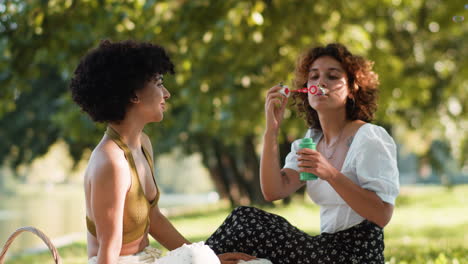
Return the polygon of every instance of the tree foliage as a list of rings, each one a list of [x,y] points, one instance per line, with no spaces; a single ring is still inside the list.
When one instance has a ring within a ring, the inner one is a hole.
[[[334,42],[344,43],[354,53],[363,55],[375,61],[375,69],[380,74],[381,88],[376,122],[391,129],[397,140],[421,156],[431,154],[431,141],[440,140],[447,143],[461,166],[465,165],[468,152],[467,128],[468,50],[466,44],[468,28],[465,21],[455,22],[452,17],[467,15],[463,1],[421,0],[348,1],[258,0],[192,1],[178,0],[166,1],[144,0],[63,0],[34,1],[7,0],[0,2],[0,134],[0,161],[9,158],[14,166],[43,154],[51,144],[62,138],[68,143],[73,157],[78,161],[84,149],[93,147],[103,133],[103,125],[95,126],[72,102],[66,85],[81,56],[105,37],[114,40],[132,39],[156,42],[167,48],[176,64],[177,75],[165,79],[171,94],[169,114],[163,123],[147,128],[160,154],[180,145],[187,153],[200,152],[203,156],[203,163],[210,171],[219,191],[236,204],[246,200],[260,203],[258,179],[258,154],[256,150],[261,141],[264,124],[263,103],[267,89],[281,81],[290,85],[296,57],[309,46]],[[305,132],[304,122],[296,118],[292,110],[287,110],[280,141],[284,146],[281,155],[286,155],[288,143]]]

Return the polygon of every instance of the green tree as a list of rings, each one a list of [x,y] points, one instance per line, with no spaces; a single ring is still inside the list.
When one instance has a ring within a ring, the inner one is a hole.
[[[282,80],[290,85],[296,57],[309,46],[331,42],[343,42],[354,52],[375,60],[375,69],[380,75],[381,89],[376,122],[388,128],[400,142],[421,156],[430,156],[432,140],[446,141],[461,166],[466,165],[467,145],[467,103],[468,73],[466,40],[468,28],[465,21],[455,22],[452,17],[466,15],[463,1],[422,0],[348,1],[282,1],[278,0],[220,1],[201,0],[197,1],[106,0],[96,1],[31,1],[5,0],[0,6],[3,11],[0,17],[0,135],[9,135],[0,150],[0,161],[12,156],[16,165],[43,154],[48,146],[60,138],[65,139],[74,158],[79,161],[84,148],[92,148],[102,134],[103,126],[96,126],[72,103],[66,87],[79,58],[103,38],[118,40],[129,38],[157,42],[168,49],[177,65],[176,78],[167,78],[167,84],[172,94],[168,116],[161,125],[152,125],[147,129],[159,154],[179,145],[187,153],[200,152],[220,193],[234,204],[253,202],[262,203],[258,179],[259,154],[256,150],[261,141],[264,123],[263,103],[267,89]],[[280,139],[282,158],[286,155],[291,141],[305,133],[304,123],[288,110]],[[26,109],[50,118],[34,118],[34,124],[26,119]],[[21,129],[29,125],[32,132]]]

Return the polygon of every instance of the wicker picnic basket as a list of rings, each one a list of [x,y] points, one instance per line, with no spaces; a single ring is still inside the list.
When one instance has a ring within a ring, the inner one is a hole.
[[[34,227],[28,226],[26,227],[22,227],[16,230],[7,240],[0,254],[0,264],[4,264],[4,260],[8,249],[16,237],[23,232],[27,231],[32,233],[36,235],[43,240],[43,241],[48,247],[53,257],[56,264],[62,264],[62,261],[59,254],[57,250],[48,237],[42,232],[36,228]]]

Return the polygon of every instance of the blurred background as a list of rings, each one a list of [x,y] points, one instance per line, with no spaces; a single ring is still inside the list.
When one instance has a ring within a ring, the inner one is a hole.
[[[103,39],[148,41],[165,46],[176,66],[176,75],[164,77],[171,96],[164,122],[150,125],[145,129],[152,140],[156,159],[156,179],[163,192],[160,205],[189,238],[203,240],[211,234],[234,205],[256,205],[277,210],[311,233],[319,231],[317,207],[304,200],[303,192],[277,203],[266,203],[262,198],[259,185],[259,162],[264,124],[264,102],[266,90],[280,82],[291,86],[296,58],[308,47],[341,41],[353,52],[375,61],[374,68],[381,78],[379,108],[374,123],[386,128],[398,144],[398,159],[402,189],[393,221],[388,227],[386,256],[389,263],[468,263],[468,211],[466,207],[468,175],[468,59],[468,2],[455,0],[372,0],[366,1],[312,0],[166,0],[0,0],[0,245],[18,227],[29,225],[40,227],[58,246],[76,252],[65,263],[85,263],[85,217],[82,179],[87,159],[104,132],[104,125],[95,125],[71,100],[68,83],[81,57]],[[282,163],[289,150],[291,142],[306,132],[305,124],[290,107],[286,112],[279,140]],[[10,256],[33,254],[42,250],[41,242],[32,236],[21,236],[9,249]],[[299,220],[305,216],[302,211],[310,211],[312,221]],[[17,263],[34,263],[39,256],[21,260]],[[186,219],[195,219],[201,227]],[[207,221],[213,213],[215,221]]]

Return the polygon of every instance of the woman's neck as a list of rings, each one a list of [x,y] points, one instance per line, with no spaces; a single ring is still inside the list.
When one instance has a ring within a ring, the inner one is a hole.
[[[325,114],[323,113],[319,113],[319,118],[321,126],[324,139],[326,145],[330,145],[331,143],[335,143],[343,132],[343,130],[350,121],[346,119],[346,114],[338,112],[333,113],[331,112]]]
[[[109,123],[108,126],[109,126],[117,132],[120,136],[125,144],[132,150],[136,150],[141,148],[141,134],[144,127],[144,126],[140,125],[135,122],[132,122],[127,119],[124,119],[124,120],[118,123],[114,122]]]

